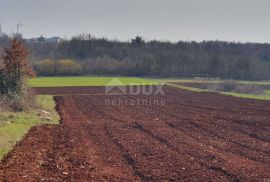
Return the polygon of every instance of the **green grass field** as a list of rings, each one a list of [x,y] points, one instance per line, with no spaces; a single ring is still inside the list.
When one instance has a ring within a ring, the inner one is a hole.
[[[147,85],[156,84],[159,82],[146,79],[133,77],[40,77],[32,79],[31,79],[28,84],[32,87],[58,87],[65,86],[104,86],[108,85],[112,86],[121,85]],[[121,81],[119,81],[115,79],[119,79]]]
[[[0,159],[6,154],[10,151],[15,144],[22,139],[23,136],[27,133],[30,128],[37,125],[46,124],[58,124],[59,122],[59,116],[57,112],[55,110],[55,103],[52,96],[37,96],[37,103],[41,109],[43,109],[51,113],[49,116],[52,120],[49,120],[42,116],[40,116],[40,109],[34,109],[30,111],[24,112],[13,113],[9,112],[3,113],[0,114]]]

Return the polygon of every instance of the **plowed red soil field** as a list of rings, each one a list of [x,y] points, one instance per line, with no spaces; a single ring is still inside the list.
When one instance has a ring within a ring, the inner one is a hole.
[[[72,95],[56,96],[57,107],[62,119],[62,125],[49,125],[34,127],[27,135],[0,164],[0,181],[133,181],[270,181],[270,102],[251,100],[229,97],[211,93],[194,93],[164,86],[165,95]],[[147,99],[148,103],[142,101]]]

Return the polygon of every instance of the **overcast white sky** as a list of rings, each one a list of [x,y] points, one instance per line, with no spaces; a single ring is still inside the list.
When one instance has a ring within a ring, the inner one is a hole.
[[[270,42],[270,0],[0,0],[0,21],[4,32],[11,33],[16,31],[16,24],[21,21],[24,24],[21,30],[25,37],[34,37],[42,35],[47,36],[54,36],[69,37],[81,33],[90,33],[97,37],[106,37],[112,39],[129,40],[136,35],[140,35],[149,40],[153,39],[174,41],[183,40],[222,40],[248,42]]]

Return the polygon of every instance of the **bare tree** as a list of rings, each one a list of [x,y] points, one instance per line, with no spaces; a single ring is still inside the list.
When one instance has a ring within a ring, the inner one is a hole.
[[[23,26],[23,23],[21,21],[16,25],[17,29],[16,27],[17,33],[16,31],[17,35],[19,33],[19,29]]]

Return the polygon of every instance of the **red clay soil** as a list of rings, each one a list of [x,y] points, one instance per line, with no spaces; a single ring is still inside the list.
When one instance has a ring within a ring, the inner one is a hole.
[[[165,95],[160,96],[102,95],[98,96],[92,95],[73,95],[59,96],[55,98],[58,104],[57,108],[62,118],[62,124],[54,126],[49,125],[34,127],[6,158],[0,163],[0,181],[133,181],[270,181],[270,102],[250,100],[228,97],[210,93],[193,93],[169,87],[165,87]],[[142,100],[147,99],[148,104]]]
[[[82,86],[78,87],[38,87],[32,88],[32,90],[35,94],[44,95],[44,94],[49,95],[70,95],[87,94],[104,94],[105,92],[105,87],[89,87]]]
[[[115,94],[124,93],[118,88],[124,88],[124,89],[128,94],[130,91],[130,89],[134,90],[135,93],[137,90],[142,90],[143,87],[146,91],[149,91],[150,89],[157,90],[157,86],[135,86],[131,87],[117,86],[118,87],[109,86],[103,87],[105,86],[94,86],[90,87],[84,86],[76,87],[78,86],[72,87],[74,86],[70,87],[38,87],[32,88],[32,92],[35,94],[42,95],[104,95],[109,89],[108,95],[111,94]]]

